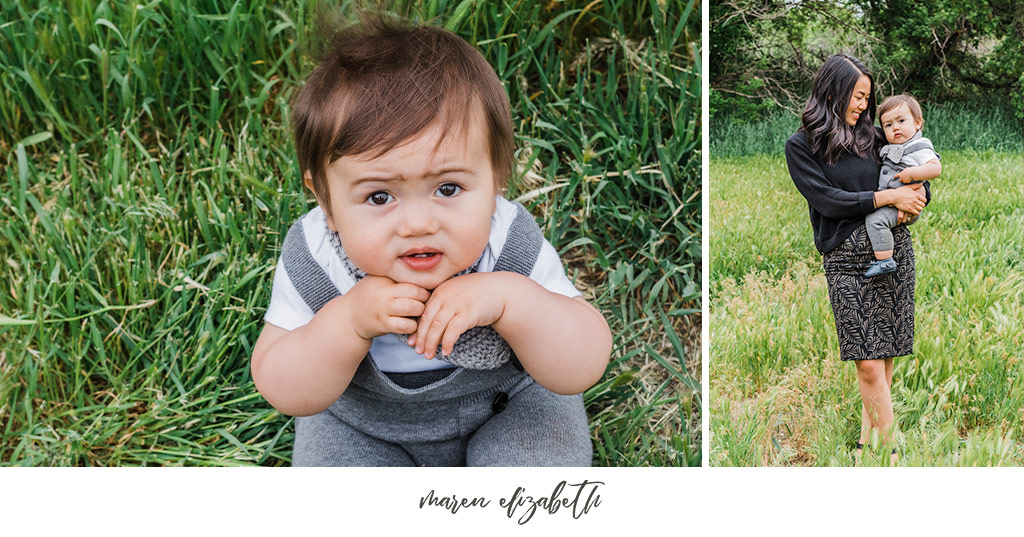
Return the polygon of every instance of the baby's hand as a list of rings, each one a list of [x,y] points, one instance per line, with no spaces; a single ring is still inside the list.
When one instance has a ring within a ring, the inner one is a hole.
[[[430,293],[421,287],[407,283],[397,283],[389,278],[369,275],[362,279],[344,295],[351,306],[349,310],[352,326],[359,337],[368,340],[387,333],[410,334],[417,330],[417,322],[413,318],[419,316],[424,312],[425,304],[430,297]]]
[[[920,180],[917,178],[918,166],[904,168],[893,176],[897,180],[904,184],[908,184]]]
[[[415,334],[409,337],[408,343],[415,346],[416,353],[424,354],[427,358],[433,358],[440,343],[444,356],[449,355],[459,337],[470,328],[491,325],[499,320],[504,310],[504,291],[508,287],[500,281],[504,276],[500,271],[489,273],[472,273],[449,279],[436,288],[431,295],[420,318]]]

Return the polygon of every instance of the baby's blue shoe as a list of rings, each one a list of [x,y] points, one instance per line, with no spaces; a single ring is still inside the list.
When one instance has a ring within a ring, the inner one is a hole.
[[[887,274],[897,271],[898,266],[893,257],[888,258],[883,260],[877,260],[871,263],[869,269],[865,272],[864,276],[869,278]]]

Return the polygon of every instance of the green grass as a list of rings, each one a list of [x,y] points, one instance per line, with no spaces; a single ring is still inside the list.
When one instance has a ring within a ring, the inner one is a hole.
[[[714,465],[849,465],[860,424],[860,400],[853,365],[840,362],[834,324],[819,254],[815,251],[806,203],[790,180],[783,155],[713,159],[711,163],[710,280],[710,462]],[[1024,185],[1019,179],[1024,153],[967,150],[943,152],[943,174],[932,183],[934,197],[920,221],[911,226],[916,257],[915,353],[895,360],[893,395],[902,465],[1024,465],[1024,389],[1022,385],[1024,338]],[[883,448],[867,454],[865,465],[887,464]]]
[[[1024,151],[1024,127],[1008,106],[991,103],[947,103],[937,104],[922,102],[925,124],[923,134],[930,138],[943,156],[945,151],[980,150],[990,149],[995,151],[1012,152]],[[725,119],[715,119],[710,122],[709,153],[716,158],[741,156],[782,154],[785,142],[800,126],[800,117],[786,110],[779,110],[759,121],[739,123]]]
[[[0,7],[0,225],[0,281],[9,282],[0,295],[0,462],[11,465],[280,465],[289,464],[294,422],[268,406],[253,386],[247,365],[262,323],[281,242],[288,225],[313,206],[300,181],[287,123],[289,103],[311,62],[301,51],[313,7],[299,0],[272,3],[242,2],[51,4],[36,8],[5,0]],[[699,331],[700,249],[699,5],[689,2],[543,2],[477,3],[440,0],[396,6],[418,20],[436,19],[481,47],[510,92],[523,172],[510,197],[522,196],[567,264],[570,276],[605,315],[615,335],[612,361],[602,381],[585,394],[595,445],[595,465],[698,465],[701,460]]]

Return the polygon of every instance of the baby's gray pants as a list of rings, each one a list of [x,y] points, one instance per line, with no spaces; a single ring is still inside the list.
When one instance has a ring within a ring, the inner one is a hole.
[[[884,206],[877,209],[865,217],[865,223],[868,237],[874,251],[887,251],[894,249],[894,242],[891,228],[898,224],[898,216],[896,207]],[[879,190],[897,188],[904,185],[899,181],[891,177],[903,169],[903,166],[893,166],[887,159],[883,164],[879,181]],[[920,213],[908,221],[906,226],[916,222],[920,215]]]
[[[592,447],[581,395],[569,396],[558,395],[537,384],[532,378],[507,364],[495,370],[458,369],[437,381],[438,372],[403,374],[382,374],[367,357],[343,396],[327,410],[314,416],[297,418],[293,465],[298,466],[590,466],[592,457]]]

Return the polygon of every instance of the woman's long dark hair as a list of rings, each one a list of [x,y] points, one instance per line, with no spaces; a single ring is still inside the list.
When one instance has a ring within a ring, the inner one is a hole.
[[[875,151],[875,144],[879,136],[873,125],[876,111],[875,89],[873,77],[864,64],[854,57],[844,54],[836,54],[828,59],[817,72],[813,80],[811,95],[806,104],[802,116],[802,129],[806,134],[813,154],[823,157],[826,164],[834,164],[844,152],[852,152],[863,158],[872,158],[877,161],[878,157]],[[853,128],[846,123],[846,114],[855,85],[862,75],[867,75],[871,83],[868,105]]]

